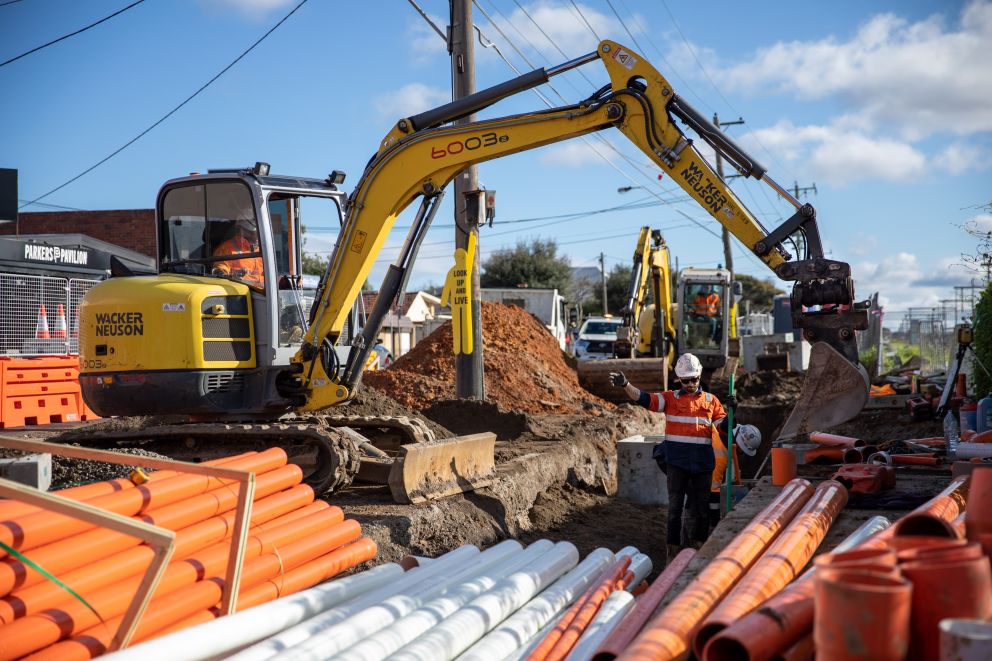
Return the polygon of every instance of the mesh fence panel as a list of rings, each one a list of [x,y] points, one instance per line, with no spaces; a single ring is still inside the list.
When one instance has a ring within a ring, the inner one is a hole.
[[[0,354],[26,356],[74,354],[78,352],[78,341],[72,334],[76,326],[72,328],[81,298],[97,281],[14,274],[0,274],[0,300],[3,306],[0,316]]]

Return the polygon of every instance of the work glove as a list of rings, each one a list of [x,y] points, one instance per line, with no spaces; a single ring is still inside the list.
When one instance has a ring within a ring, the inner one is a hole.
[[[736,409],[738,406],[738,401],[735,395],[728,395],[728,397],[724,400],[724,404],[725,408],[731,408]]]
[[[613,386],[622,388],[627,386],[629,382],[625,375],[621,372],[612,372],[609,374]]]

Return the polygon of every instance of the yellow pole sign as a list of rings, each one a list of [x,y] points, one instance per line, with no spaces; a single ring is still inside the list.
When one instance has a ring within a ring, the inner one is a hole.
[[[477,237],[473,232],[468,235],[467,248],[459,248],[454,251],[455,265],[448,271],[441,297],[441,305],[450,305],[452,313],[453,354],[472,354],[474,349],[471,303],[471,276]]]

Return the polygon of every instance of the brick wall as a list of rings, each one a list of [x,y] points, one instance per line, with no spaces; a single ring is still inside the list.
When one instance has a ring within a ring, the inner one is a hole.
[[[153,209],[136,209],[132,210],[32,212],[19,214],[19,226],[21,234],[52,234],[79,233],[127,248],[154,258],[156,254],[156,242]],[[13,235],[15,231],[14,223],[2,223],[0,227],[0,235]]]

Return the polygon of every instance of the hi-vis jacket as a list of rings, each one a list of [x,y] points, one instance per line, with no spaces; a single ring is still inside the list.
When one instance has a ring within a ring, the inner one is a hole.
[[[724,407],[715,396],[700,390],[692,394],[681,389],[659,393],[642,392],[639,403],[649,410],[666,413],[665,439],[659,448],[664,447],[664,458],[667,463],[691,472],[713,472],[715,465],[713,434],[726,417]]]
[[[712,438],[712,446],[715,457],[715,466],[711,480],[711,491],[718,493],[725,482],[726,478],[726,471],[728,459],[726,446],[715,429]],[[732,446],[732,452],[734,469],[733,474],[733,484],[741,484],[741,474],[738,459],[738,455],[736,446]]]

